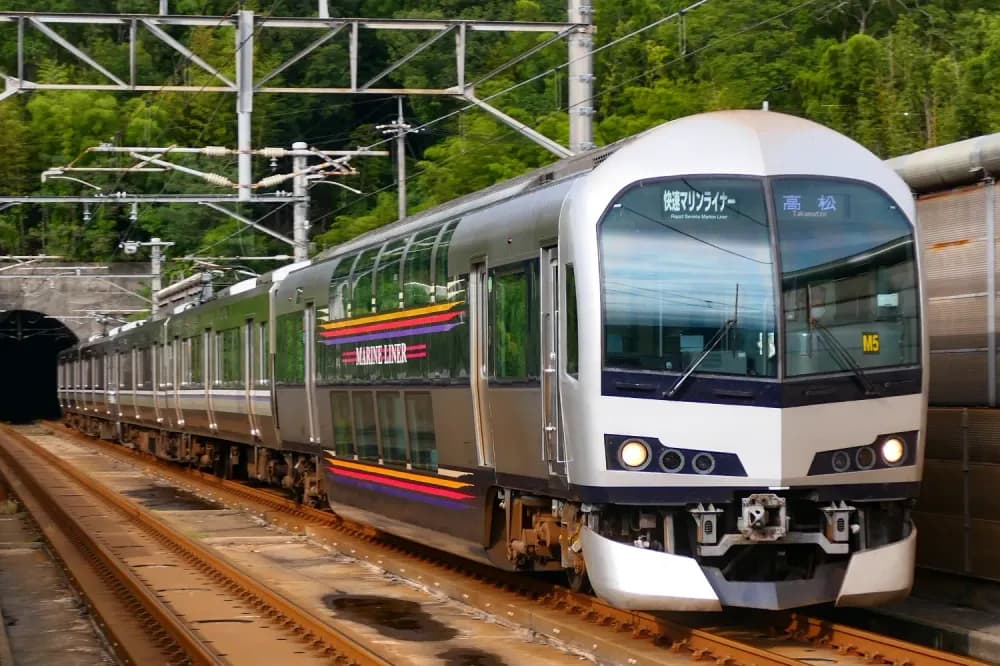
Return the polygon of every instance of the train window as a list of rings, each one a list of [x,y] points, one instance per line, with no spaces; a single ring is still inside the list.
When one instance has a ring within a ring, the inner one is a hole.
[[[695,176],[643,183],[623,192],[600,221],[599,239],[604,317],[603,346],[604,366],[623,370],[682,373],[698,362],[697,372],[743,376],[776,376],[776,359],[766,342],[773,337],[776,324],[772,254],[766,203],[761,181],[750,178]]]
[[[305,384],[305,351],[303,321],[304,314],[302,310],[279,316],[276,321],[276,348],[282,352],[275,354],[274,382],[280,384]]]
[[[257,367],[257,371],[258,383],[264,385],[269,384],[270,373],[269,362],[269,340],[268,323],[265,321],[260,323],[258,329],[259,335]]]
[[[357,454],[360,459],[377,460],[379,456],[378,443],[373,393],[368,391],[355,391],[352,396],[352,401]]]
[[[414,468],[436,471],[438,464],[433,418],[431,396],[428,392],[406,392],[405,397],[408,436],[410,445],[411,463]]]
[[[407,463],[407,434],[403,401],[399,391],[380,391],[376,393],[377,400],[381,454],[382,460],[387,463]]]
[[[896,203],[880,191],[863,183],[822,178],[787,177],[773,180],[773,193],[782,270],[782,287],[784,306],[786,375],[793,376],[843,371],[846,362],[838,356],[848,355],[855,365],[866,368],[916,364],[920,361],[919,303],[913,228]]]
[[[172,342],[169,342],[161,348],[161,370],[158,381],[161,387],[173,387],[173,352],[174,346]]]
[[[119,364],[121,375],[120,385],[125,389],[130,390],[134,389],[133,382],[133,361],[131,352],[119,351]]]
[[[192,385],[200,386],[204,384],[204,354],[203,335],[199,334],[188,339],[189,347],[189,380]]]
[[[379,256],[375,284],[377,294],[376,299],[376,312],[388,312],[400,309],[402,300],[400,280],[400,260],[405,249],[405,240],[398,240],[386,244]]]
[[[450,298],[452,292],[450,288],[455,286],[449,283],[448,258],[448,251],[458,220],[449,223],[440,235],[434,250],[434,302],[439,303],[448,302],[456,299]]]
[[[406,251],[405,266],[403,277],[404,306],[408,308],[422,306],[430,304],[433,290],[431,263],[433,248],[440,229],[436,228],[418,233]]]
[[[437,378],[457,380],[468,376],[469,358],[468,328],[466,324],[468,306],[465,302],[465,290],[466,278],[458,275],[450,275],[448,260],[448,250],[458,221],[453,221],[440,233],[434,252],[434,300],[436,304],[449,303],[454,304],[446,311],[448,318],[445,322],[445,332],[438,333],[431,337],[428,346],[430,376]]]
[[[140,350],[140,370],[139,375],[141,387],[145,389],[152,389],[153,378],[152,350],[149,346]]]
[[[350,317],[350,271],[357,256],[348,256],[340,260],[331,278],[329,296],[329,320],[334,321]]]
[[[374,313],[373,274],[378,248],[369,248],[362,253],[356,262],[352,272],[352,291],[350,316],[353,318],[368,315]]]
[[[348,391],[332,391],[330,395],[334,442],[334,450],[337,456],[353,457],[355,453],[354,444],[350,395]]]
[[[225,384],[239,383],[243,381],[243,336],[241,327],[237,327],[218,332],[217,337],[221,346],[217,351],[219,358],[218,366],[220,371],[219,380]]]
[[[537,317],[532,315],[539,308],[531,306],[537,302],[537,281],[534,277],[535,264],[531,263],[531,272],[525,269],[492,271],[488,283],[490,298],[490,377],[504,380],[524,380],[538,376],[538,334]]]
[[[565,349],[566,373],[577,378],[579,371],[577,297],[574,265],[568,262],[565,267],[566,311],[566,342]]]
[[[222,381],[222,369],[224,348],[222,334],[220,330],[211,335],[210,343],[210,347],[212,351],[211,358],[212,384],[219,385]]]

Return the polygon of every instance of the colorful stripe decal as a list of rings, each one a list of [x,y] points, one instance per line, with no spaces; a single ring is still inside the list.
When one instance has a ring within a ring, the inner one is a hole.
[[[460,311],[437,314],[409,318],[404,320],[395,320],[387,322],[356,326],[339,330],[321,332],[321,336],[326,339],[339,339],[345,336],[374,332],[402,329],[414,326],[443,323],[461,315]]]
[[[475,499],[474,495],[467,494],[444,488],[427,486],[381,475],[377,475],[330,466],[328,470],[335,475],[419,493],[454,500],[462,500]]]
[[[364,472],[431,484],[454,489],[472,487],[471,483],[427,476],[409,472],[376,466],[333,458],[327,458],[327,462],[333,466]]]
[[[325,324],[320,327],[325,330],[333,330],[358,326],[415,316],[444,312],[463,302],[453,302],[420,307],[388,313],[368,316],[366,317],[339,321]]]
[[[454,501],[449,499],[412,492],[402,489],[350,478],[338,476],[336,485],[344,487],[344,493],[351,493],[353,489],[358,488],[400,498],[408,502],[420,502],[441,508],[459,511],[473,509],[472,505],[463,501]],[[331,496],[335,504],[338,499],[335,492]]]
[[[322,338],[321,342],[326,345],[342,344],[408,337],[414,336],[448,331],[458,326],[461,322],[444,324],[416,328],[354,336],[343,338],[338,338],[331,340]]]

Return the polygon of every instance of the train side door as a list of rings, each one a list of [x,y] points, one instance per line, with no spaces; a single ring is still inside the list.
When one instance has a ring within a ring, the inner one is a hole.
[[[218,357],[217,336],[211,329],[207,329],[202,333],[203,379],[209,430],[217,430],[217,424],[215,414],[213,396],[213,385],[218,379],[218,372],[215,364]]]
[[[172,373],[174,409],[174,416],[176,424],[183,426],[184,422],[182,407],[181,392],[181,388],[184,377],[183,367],[188,361],[184,342],[179,336],[175,336],[172,341],[173,347],[173,360]]]
[[[485,261],[472,265],[469,277],[469,300],[471,307],[470,351],[471,355],[470,361],[471,373],[470,383],[472,387],[476,441],[479,465],[493,465],[493,451],[489,421],[490,417],[487,400],[488,388],[488,370],[489,328],[488,321],[489,303],[488,276]]]
[[[558,324],[559,320],[558,301],[559,280],[558,269],[558,250],[554,246],[540,250],[540,353],[540,374],[542,409],[542,444],[543,458],[548,466],[549,474],[561,477],[566,477],[566,462],[560,420],[560,400],[558,375],[559,345]]]
[[[316,342],[316,310],[314,302],[308,302],[305,308],[303,320],[304,349],[306,406],[308,411],[309,443],[314,444],[319,442],[319,437],[316,413],[316,370],[315,366]]]
[[[131,392],[132,400],[132,409],[133,415],[136,420],[141,420],[141,416],[139,402],[139,393],[142,381],[142,351],[137,347],[132,347],[130,351],[131,356],[132,378]]]
[[[162,395],[161,393],[164,389],[163,383],[162,368],[161,368],[163,352],[161,344],[153,342],[150,354],[150,362],[151,366],[150,370],[152,395],[154,416],[156,423],[163,423],[163,418],[161,412],[163,405]]]
[[[259,342],[255,332],[254,319],[246,319],[244,333],[244,355],[243,359],[245,384],[244,388],[250,433],[252,437],[258,437],[260,433],[256,418],[254,394],[258,379],[255,373],[255,360],[259,354]]]

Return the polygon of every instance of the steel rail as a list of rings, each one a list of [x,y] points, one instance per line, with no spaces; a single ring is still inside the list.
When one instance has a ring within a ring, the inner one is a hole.
[[[26,465],[25,461],[6,446],[0,446],[0,459],[6,469],[4,475],[43,531],[98,617],[102,628],[109,635],[111,647],[128,663],[140,663],[156,641],[131,627],[123,627],[117,620],[130,614],[114,607],[115,600],[125,604],[134,616],[140,610],[152,618],[156,625],[168,634],[176,649],[164,646],[157,650],[166,654],[182,650],[193,665],[212,665],[220,663],[218,657],[154,595],[137,578],[127,567],[89,534],[56,502],[50,498],[50,494]],[[81,556],[89,563],[104,583],[116,582],[125,589],[117,600],[101,594],[87,575],[79,571]],[[24,442],[22,435],[0,425],[0,435],[9,442],[34,449],[35,445]],[[51,532],[54,524],[59,533]],[[75,547],[76,554],[66,549]]]
[[[875,663],[882,661],[894,664],[922,664],[926,663],[947,664],[958,666],[980,666],[986,662],[878,634],[874,632],[799,614],[794,612],[786,614],[782,630],[788,635],[803,640],[832,647],[842,654],[855,654],[864,658],[866,662]]]
[[[71,465],[24,435],[5,426],[0,426],[0,433],[28,449],[37,456],[95,494],[107,503],[127,515],[164,545],[188,561],[197,562],[216,576],[220,576],[239,592],[255,597],[274,621],[285,626],[315,647],[325,645],[327,651],[343,662],[365,666],[392,666],[389,662],[362,644],[340,633],[323,619],[300,607],[279,593],[270,589],[174,528],[156,518],[149,512]],[[220,663],[216,658],[205,663]],[[6,455],[7,449],[0,447]]]
[[[85,445],[96,446],[125,460],[142,462],[152,470],[169,478],[195,483],[220,495],[226,495],[258,512],[271,513],[271,519],[281,516],[286,527],[304,533],[311,526],[332,529],[350,541],[351,550],[378,549],[368,558],[386,569],[391,568],[386,551],[391,551],[406,561],[395,569],[399,575],[408,576],[424,567],[486,581],[522,598],[528,598],[600,626],[610,626],[635,638],[645,638],[674,652],[686,652],[696,659],[711,659],[721,664],[762,666],[766,664],[801,665],[803,658],[786,656],[773,650],[649,613],[625,610],[610,605],[594,596],[583,594],[524,575],[507,572],[443,553],[426,546],[388,535],[370,526],[349,521],[327,511],[305,506],[269,490],[255,488],[194,469],[181,469],[150,454],[86,436],[61,424],[46,422],[48,427]],[[809,659],[831,660],[835,655],[844,658],[859,656],[869,663],[903,666],[985,666],[986,662],[795,613],[774,613],[755,623],[763,628],[759,636],[783,637],[803,645],[828,650],[833,655],[813,654]]]

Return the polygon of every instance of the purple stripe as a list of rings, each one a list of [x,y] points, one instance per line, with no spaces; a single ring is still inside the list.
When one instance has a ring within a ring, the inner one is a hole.
[[[349,337],[332,339],[322,339],[319,341],[326,345],[336,345],[352,343],[387,339],[400,338],[447,331],[459,325],[459,323],[451,323],[393,331],[374,333]]]
[[[389,486],[385,486],[353,478],[333,475],[327,472],[328,483],[333,484],[335,488],[332,494],[332,501],[336,502],[340,501],[336,488],[338,486],[351,486],[383,494],[388,494],[411,502],[415,500],[440,507],[455,510],[467,510],[474,507],[470,505],[445,498],[430,496],[400,488]],[[346,504],[354,504],[345,500]],[[357,498],[352,493],[352,499]]]

